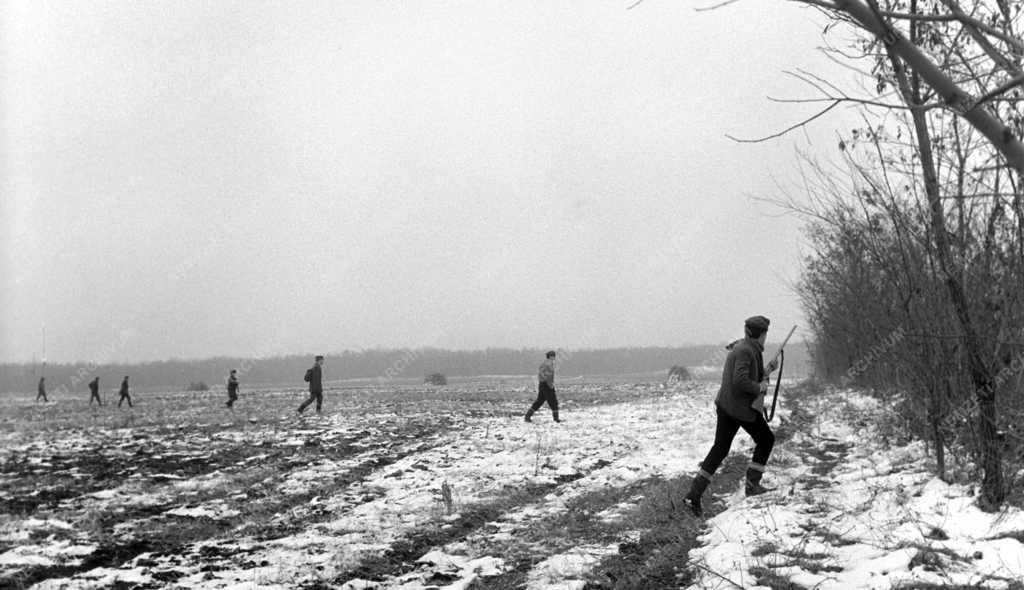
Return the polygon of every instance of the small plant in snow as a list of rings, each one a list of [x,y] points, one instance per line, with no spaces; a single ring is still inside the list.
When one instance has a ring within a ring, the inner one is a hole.
[[[543,444],[542,436],[540,431],[538,431],[536,440],[535,449],[535,465],[534,474],[535,476],[539,475],[541,466],[541,460]]]
[[[445,514],[451,514],[455,512],[452,488],[450,484],[445,479],[440,486],[440,495],[439,502],[444,508]]]

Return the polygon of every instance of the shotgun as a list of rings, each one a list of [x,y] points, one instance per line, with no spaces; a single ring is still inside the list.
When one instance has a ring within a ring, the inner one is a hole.
[[[779,391],[781,383],[782,370],[782,364],[776,362],[783,358],[783,351],[786,345],[795,331],[797,326],[795,324],[790,330],[772,359],[769,364],[770,369],[766,372],[766,378],[770,379],[770,376],[776,366],[779,368],[779,374],[777,379],[771,406],[771,412],[765,409],[765,400],[766,394],[759,394],[751,405],[754,410],[761,412],[764,416],[766,421],[769,422],[773,419]]]
[[[790,330],[780,346],[778,350],[768,365],[773,367],[776,366],[776,362],[780,357],[782,353],[784,348],[795,331],[797,327],[795,324]],[[774,369],[768,371],[769,376]]]

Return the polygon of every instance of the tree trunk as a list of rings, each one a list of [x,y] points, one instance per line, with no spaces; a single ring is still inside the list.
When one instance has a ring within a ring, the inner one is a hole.
[[[945,415],[944,406],[943,393],[945,394],[945,399],[950,399],[950,384],[948,376],[945,380],[945,390],[941,394],[937,385],[932,391],[932,400],[931,423],[933,431],[933,439],[935,447],[936,461],[936,468],[939,478],[946,482],[946,477],[944,447],[944,433],[942,429],[942,421]]]
[[[972,382],[979,406],[979,429],[983,472],[982,495],[982,508],[994,509],[1006,498],[1002,474],[1001,445],[998,436],[995,394],[990,373],[981,355],[979,342],[959,274],[954,271],[950,262],[950,248],[926,114],[922,109],[911,108],[910,112],[914,125],[926,193],[930,211],[930,221],[934,242],[936,258],[962,333]],[[912,107],[921,104],[920,94],[917,81],[918,70],[913,71],[913,80],[909,82],[894,43],[888,44],[887,49],[899,87],[907,105]],[[903,40],[905,46],[917,48]],[[846,6],[859,3],[849,1]]]
[[[906,39],[876,15],[872,8],[860,0],[838,0],[836,9],[848,15],[864,29],[882,41],[887,49],[894,53],[942,97],[945,102],[987,138],[996,149],[1005,157],[1008,164],[1024,175],[1024,143],[1013,135],[1013,131],[982,107],[975,108],[975,98],[961,88],[923,53],[917,46]]]

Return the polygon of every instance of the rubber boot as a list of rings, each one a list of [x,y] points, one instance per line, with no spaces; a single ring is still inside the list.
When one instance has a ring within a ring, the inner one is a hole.
[[[755,496],[764,494],[773,490],[762,486],[760,482],[764,473],[764,466],[753,464],[746,470],[745,492],[746,496]]]
[[[531,418],[534,413],[534,409],[531,407],[526,413],[524,419],[525,422],[532,422]]]
[[[685,497],[689,504],[691,511],[695,516],[699,517],[703,516],[701,502],[701,498],[708,485],[710,484],[710,480],[702,474],[699,473],[693,477],[690,490]]]
[[[559,417],[559,412],[558,410],[554,410],[552,411],[553,417],[553,419],[556,423],[561,421]]]

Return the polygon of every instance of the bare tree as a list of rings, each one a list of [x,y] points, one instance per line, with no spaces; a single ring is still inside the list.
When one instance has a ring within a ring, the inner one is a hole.
[[[978,412],[978,434],[985,506],[994,508],[1004,500],[1006,492],[1002,471],[1001,441],[996,404],[1000,363],[1006,364],[1007,333],[1013,329],[1009,318],[1020,318],[1020,263],[1024,232],[1021,186],[1024,163],[1020,102],[1024,75],[1020,67],[1024,49],[1019,29],[1021,5],[1003,0],[977,0],[965,6],[956,0],[791,0],[819,9],[832,20],[826,31],[852,30],[859,41],[851,48],[826,47],[827,55],[860,69],[875,92],[851,94],[808,72],[793,73],[821,93],[814,99],[826,105],[811,120],[842,103],[860,104],[873,118],[857,137],[842,138],[840,150],[865,139],[876,152],[875,169],[854,166],[853,174],[867,193],[848,196],[866,212],[861,231],[847,234],[826,231],[823,236],[841,255],[850,246],[894,258],[867,264],[870,278],[892,283],[884,288],[829,294],[825,283],[805,284],[812,313],[831,329],[843,325],[828,298],[840,296],[863,302],[866,295],[884,292],[894,296],[883,300],[904,307],[903,317],[918,327],[938,328],[909,312],[911,303],[921,303],[920,292],[936,277],[942,286],[958,333],[952,347],[929,345],[928,350],[950,355],[969,377]],[[819,278],[858,271],[855,261],[842,258],[846,262],[828,270],[819,258],[810,276]],[[884,229],[871,216],[876,199],[887,200],[890,206]],[[932,425],[941,448],[941,434],[936,422],[947,410],[939,397],[932,399]],[[870,312],[862,306],[850,308],[861,321]],[[974,283],[975,275],[997,281],[995,286]],[[925,264],[926,276],[910,265],[916,258]],[[937,392],[942,384],[930,377],[921,379]],[[903,272],[878,270],[897,265]],[[854,332],[863,337],[863,320]]]

